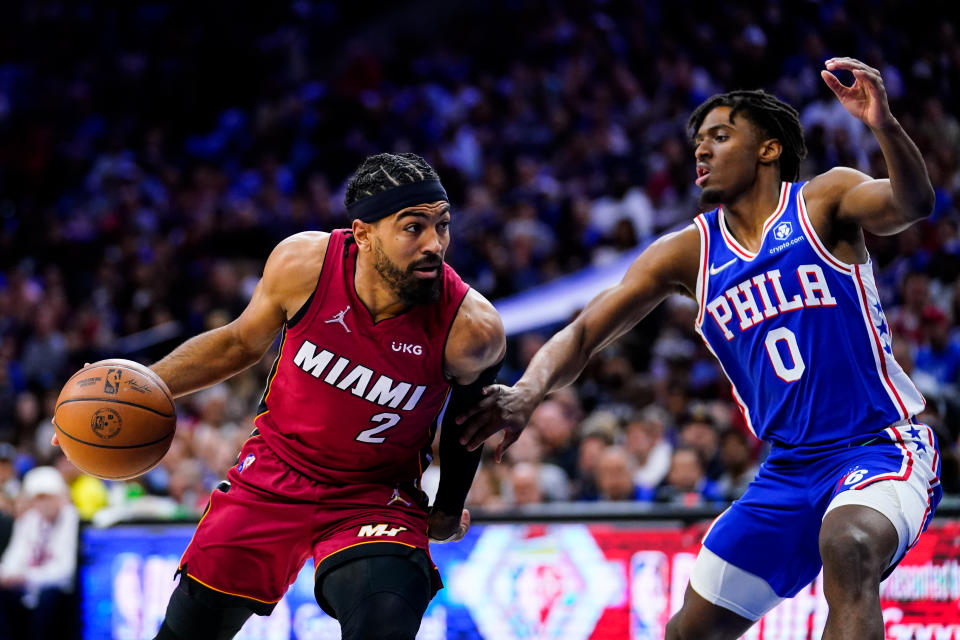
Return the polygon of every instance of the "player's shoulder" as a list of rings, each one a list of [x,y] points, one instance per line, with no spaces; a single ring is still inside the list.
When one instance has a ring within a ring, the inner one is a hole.
[[[325,251],[332,234],[324,231],[304,231],[289,236],[278,243],[274,250],[272,255],[276,254],[284,256],[292,254],[313,253],[318,250]]]
[[[296,263],[300,264],[318,261],[322,264],[332,233],[321,231],[305,231],[287,237],[276,245],[268,259],[268,266],[275,266],[279,267],[290,266]]]
[[[700,237],[699,223],[693,222],[680,229],[664,234],[657,239],[653,244],[657,244],[664,245],[676,250],[680,250],[691,251],[699,249]]]
[[[454,364],[453,369],[468,368],[478,372],[496,363],[502,358],[506,348],[505,330],[499,314],[493,304],[477,291],[471,288],[467,292],[454,320],[446,347],[446,359],[449,364]],[[455,365],[462,362],[460,368]]]
[[[695,290],[700,261],[700,255],[702,242],[701,229],[697,223],[692,223],[680,229],[663,235],[647,248],[635,263],[642,273],[655,278],[668,287],[680,287],[691,294]]]
[[[263,278],[268,284],[272,281],[278,284],[290,284],[296,287],[299,282],[315,283],[322,268],[331,233],[320,231],[305,231],[290,236],[278,243],[271,253],[264,268]]]
[[[831,169],[810,179],[803,187],[804,200],[809,204],[813,201],[822,200],[827,202],[840,200],[846,192],[864,182],[873,179],[866,174],[853,168],[839,166]]]
[[[477,342],[484,342],[497,339],[505,334],[501,318],[494,305],[475,289],[470,288],[466,294],[454,320],[454,326],[464,330],[468,333],[475,336]]]

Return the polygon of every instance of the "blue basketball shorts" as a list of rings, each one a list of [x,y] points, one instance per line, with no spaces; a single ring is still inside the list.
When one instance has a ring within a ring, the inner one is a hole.
[[[929,524],[942,494],[939,481],[940,462],[935,435],[928,425],[904,421],[888,427],[864,445],[802,450],[774,448],[744,495],[719,516],[708,531],[691,576],[691,586],[701,597],[754,621],[785,598],[792,597],[816,578],[822,566],[818,541],[822,519],[830,509],[849,504],[866,505],[884,514],[895,526],[901,543],[888,571],[897,564]]]

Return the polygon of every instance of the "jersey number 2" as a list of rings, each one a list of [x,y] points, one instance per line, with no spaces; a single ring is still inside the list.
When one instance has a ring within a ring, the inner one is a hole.
[[[395,426],[400,421],[401,416],[395,413],[385,413],[387,412],[374,415],[369,422],[380,423],[376,426],[362,431],[355,439],[361,442],[376,444],[383,443],[386,438],[376,435]]]
[[[780,327],[770,331],[764,340],[764,344],[770,360],[778,377],[787,382],[794,382],[800,379],[806,368],[798,347],[795,334],[789,329],[785,327]],[[792,361],[792,365],[787,367],[782,357],[778,345],[780,341],[784,343]]]

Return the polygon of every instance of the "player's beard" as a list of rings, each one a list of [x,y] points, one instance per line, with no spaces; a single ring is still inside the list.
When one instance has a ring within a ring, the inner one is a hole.
[[[723,203],[725,194],[721,189],[706,187],[700,193],[698,199],[698,207],[700,211],[703,211],[714,207]]]
[[[383,279],[406,305],[412,306],[433,304],[439,300],[442,286],[442,277],[443,269],[439,269],[436,277],[425,279],[416,276],[413,270],[419,267],[436,266],[442,266],[442,260],[438,257],[428,257],[412,262],[405,270],[400,268],[387,257],[379,240],[374,239],[374,267]]]

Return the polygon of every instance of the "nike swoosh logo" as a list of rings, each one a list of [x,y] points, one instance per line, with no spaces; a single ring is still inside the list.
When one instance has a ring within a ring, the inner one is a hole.
[[[737,258],[732,258],[732,259],[718,267],[717,267],[712,264],[710,265],[709,272],[711,276],[717,275],[719,273],[736,262]]]

